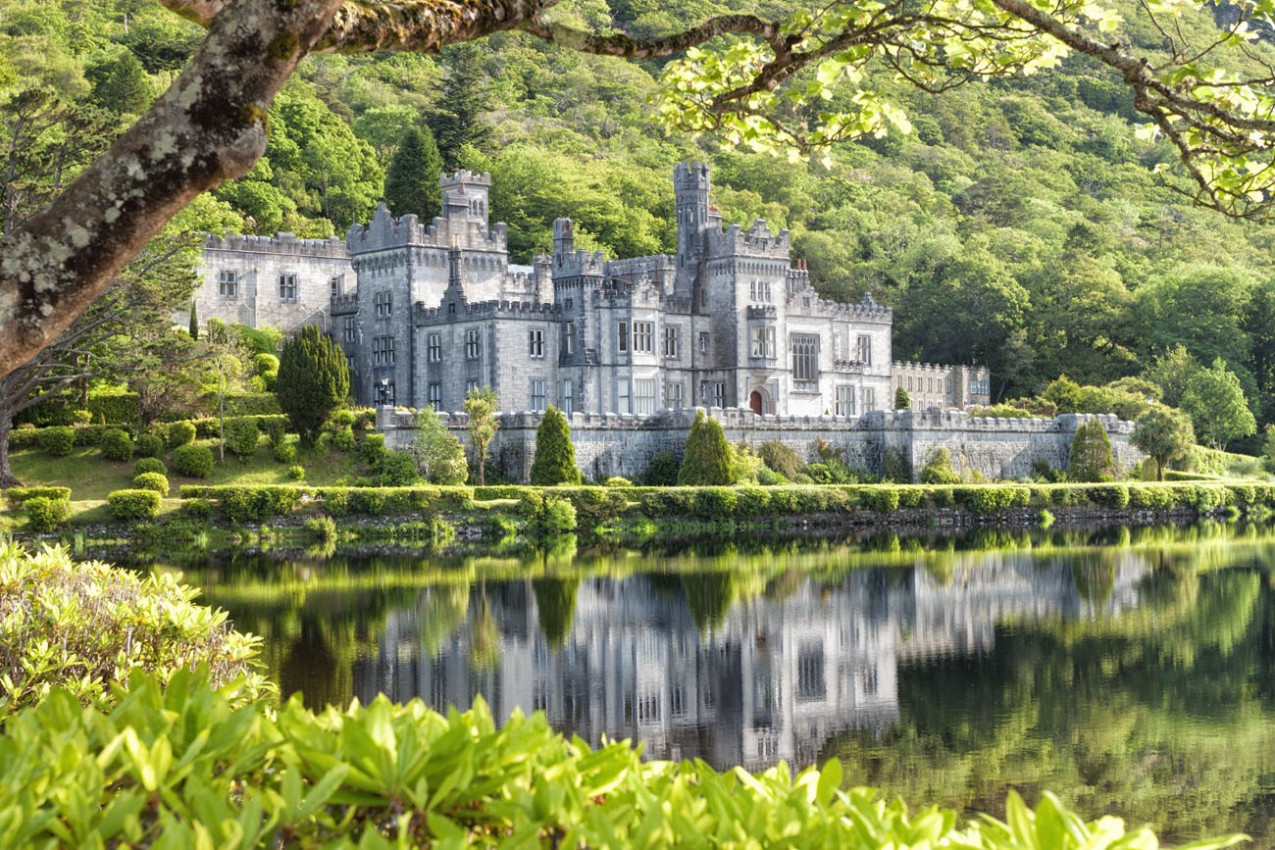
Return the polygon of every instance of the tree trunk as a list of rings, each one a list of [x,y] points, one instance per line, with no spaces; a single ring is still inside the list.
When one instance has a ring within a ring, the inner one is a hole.
[[[22,482],[13,474],[9,459],[9,438],[12,427],[12,414],[5,412],[0,412],[0,489],[5,489],[16,486],[22,486]]]

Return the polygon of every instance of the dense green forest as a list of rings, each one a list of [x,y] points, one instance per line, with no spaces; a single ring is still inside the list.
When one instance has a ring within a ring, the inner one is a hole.
[[[284,230],[323,237],[366,219],[383,196],[401,143],[411,129],[423,136],[429,162],[492,172],[492,217],[508,222],[512,256],[520,263],[549,248],[554,217],[575,218],[577,242],[617,257],[674,250],[671,166],[701,158],[713,164],[714,200],[729,223],[764,218],[791,231],[794,257],[806,260],[817,286],[829,297],[855,300],[867,293],[896,309],[894,359],[989,363],[996,398],[1032,397],[1061,374],[1096,387],[1146,372],[1179,385],[1220,362],[1237,379],[1260,426],[1275,419],[1275,294],[1270,227],[1194,208],[1156,178],[1156,167],[1175,167],[1170,146],[1139,136],[1130,97],[1116,78],[1081,57],[1030,77],[964,85],[940,94],[925,94],[879,71],[875,83],[894,95],[913,130],[847,144],[810,161],[723,148],[710,137],[693,138],[662,129],[649,102],[661,70],[658,63],[630,63],[575,53],[519,34],[505,34],[429,56],[310,57],[270,109],[271,137],[267,154],[246,178],[218,189],[202,218],[260,233]],[[0,0],[0,205],[9,224],[43,195],[34,188],[65,179],[169,84],[201,37],[201,31],[147,0]],[[636,33],[657,33],[728,7],[710,0],[577,0],[565,11],[591,26],[623,25]],[[37,134],[19,106],[40,95],[63,111]],[[1155,30],[1131,25],[1119,36],[1147,50],[1159,49]],[[728,8],[765,11],[775,5],[745,0]],[[1213,22],[1205,17],[1182,24],[1204,33]],[[394,197],[412,197],[392,179]],[[1157,395],[1158,386],[1123,384]]]

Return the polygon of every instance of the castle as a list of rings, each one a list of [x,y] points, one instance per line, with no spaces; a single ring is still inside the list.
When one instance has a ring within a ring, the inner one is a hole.
[[[916,409],[988,403],[989,377],[985,367],[892,363],[892,312],[867,298],[853,306],[824,300],[814,291],[803,263],[791,260],[788,231],[772,232],[762,219],[747,229],[723,225],[721,214],[710,202],[709,166],[694,163],[674,168],[677,224],[677,253],[615,260],[576,248],[571,219],[555,220],[552,254],[538,256],[531,267],[510,264],[504,223],[488,224],[490,176],[462,171],[442,178],[442,214],[427,225],[411,214],[396,219],[382,203],[368,224],[352,226],[345,240],[301,240],[292,236],[208,238],[203,249],[205,280],[196,302],[200,316],[253,325],[270,324],[289,332],[315,322],[330,332],[348,356],[355,396],[360,403],[459,411],[468,390],[490,385],[505,411],[543,411],[550,403],[570,413],[651,415],[662,409],[735,408],[763,415],[853,418],[893,407],[895,387],[906,387]]]

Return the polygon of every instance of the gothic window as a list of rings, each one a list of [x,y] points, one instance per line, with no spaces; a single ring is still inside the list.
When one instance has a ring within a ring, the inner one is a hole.
[[[647,321],[634,321],[632,331],[632,348],[635,353],[653,353],[654,337],[654,323]]]
[[[793,368],[793,377],[795,385],[805,388],[810,388],[817,383],[819,374],[818,367],[819,339],[818,335],[804,334],[794,334],[792,338]]]
[[[751,357],[756,358],[774,359],[776,355],[775,334],[775,328],[767,326],[752,328],[751,341]]]
[[[769,280],[761,280],[755,279],[750,282],[750,300],[755,303],[771,303],[772,299],[771,284]]]
[[[861,335],[857,336],[855,359],[858,363],[866,365],[871,365],[871,336],[867,335]]]
[[[705,332],[700,332],[698,341],[699,353],[705,355],[709,353],[709,333]]]
[[[348,343],[355,343],[357,340],[357,319],[353,316],[349,316],[344,319],[343,328],[343,342]]]
[[[427,404],[437,410],[441,408],[442,399],[441,388],[441,383],[437,382],[428,383],[427,398]]]
[[[576,338],[576,324],[573,322],[567,322],[564,330],[565,342],[565,353],[569,355],[574,353]]]
[[[373,362],[375,366],[393,366],[395,363],[395,348],[393,336],[378,336],[373,338]]]
[[[544,357],[544,331],[541,329],[531,329],[529,332],[529,356],[533,358],[540,358]]]
[[[721,408],[725,406],[725,383],[705,381],[701,383],[700,389],[701,403],[705,406],[717,407]]]
[[[838,385],[836,388],[834,415],[842,417],[852,417],[856,415],[855,410],[855,388],[850,385]]]
[[[619,321],[617,325],[617,352],[627,352],[629,349],[629,323],[626,321]]]
[[[530,403],[532,411],[544,411],[547,406],[547,380],[543,379],[532,379],[530,383]]]
[[[373,299],[374,303],[374,312],[376,317],[380,318],[389,317],[392,313],[392,293],[388,291],[376,292]]]
[[[281,302],[296,302],[298,299],[298,287],[296,274],[288,273],[279,276],[279,298]]]
[[[561,404],[562,412],[569,417],[574,411],[574,406],[573,383],[571,379],[562,381]]]
[[[341,297],[344,293],[344,275],[337,275],[330,278],[330,295],[334,298]]]
[[[481,351],[481,329],[471,328],[466,330],[465,353],[466,358],[472,360],[480,359]]]
[[[681,382],[670,382],[667,387],[667,404],[670,409],[682,409],[684,405],[683,386]]]
[[[627,378],[620,378],[617,382],[617,413],[632,413],[630,382]]]
[[[680,329],[676,326],[666,326],[664,329],[664,357],[670,359],[680,359]]]
[[[862,409],[865,413],[877,409],[875,402],[875,389],[871,387],[864,387],[862,390]]]
[[[442,358],[441,354],[442,350],[440,333],[430,333],[427,337],[427,361],[433,363],[441,362]]]
[[[656,407],[656,379],[638,379],[634,380],[635,402],[635,413],[642,415],[650,415],[655,413]]]
[[[237,298],[239,287],[239,276],[236,271],[223,269],[219,272],[218,283],[218,293],[220,297],[227,298]]]

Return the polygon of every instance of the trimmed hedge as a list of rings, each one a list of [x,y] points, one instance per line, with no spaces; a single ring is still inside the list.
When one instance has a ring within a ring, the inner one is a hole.
[[[164,442],[162,438],[155,434],[149,433],[138,435],[136,442],[136,451],[137,455],[143,458],[159,458],[164,452]]]
[[[260,438],[260,430],[256,421],[249,418],[241,418],[232,420],[227,420],[225,434],[227,447],[233,453],[241,458],[250,457],[255,451]]]
[[[116,490],[108,494],[108,509],[116,519],[126,521],[152,519],[158,515],[161,502],[161,495],[153,490],[137,489]]]
[[[47,454],[54,457],[61,457],[69,455],[73,451],[75,444],[75,429],[69,426],[53,426],[41,430],[38,439],[39,448]]]
[[[467,510],[473,507],[472,488],[429,486],[372,488],[340,487],[314,487],[297,485],[240,486],[234,485],[181,485],[180,496],[185,500],[200,498],[215,502],[224,516],[236,521],[256,521],[291,513],[302,500],[313,500],[331,516],[357,515],[412,514],[429,512]]]
[[[205,446],[191,444],[181,446],[174,450],[172,457],[174,469],[183,476],[198,478],[205,478],[212,474],[214,463],[214,458],[211,450]]]
[[[169,471],[161,459],[153,457],[143,457],[134,463],[133,472],[135,477],[143,473],[157,473],[166,477]]]
[[[134,445],[131,437],[126,431],[116,428],[111,428],[102,433],[99,443],[99,448],[103,457],[109,460],[122,462],[130,460],[134,452]]]
[[[61,501],[69,501],[72,493],[71,488],[58,486],[40,487],[11,487],[4,491],[5,498],[10,508],[15,509],[22,507],[27,500],[34,498],[45,498]]]
[[[281,423],[286,429],[287,423],[287,417],[281,414],[271,415],[228,416],[224,419],[228,433],[233,423],[245,420],[252,420],[262,432],[269,433],[277,426],[270,424],[274,422]],[[196,430],[196,439],[209,439],[217,437],[219,432],[218,418],[204,418],[190,421]]]
[[[68,501],[43,497],[35,497],[26,500],[23,505],[28,521],[28,527],[33,531],[39,533],[45,533],[54,531],[69,518],[70,510],[70,505]]]
[[[152,491],[157,493],[162,497],[166,497],[169,492],[169,482],[166,476],[162,474],[154,472],[143,472],[134,476],[133,483],[135,488],[139,489]]]
[[[169,448],[177,448],[193,442],[197,435],[197,429],[191,421],[179,421],[168,424],[166,430],[166,443]]]

